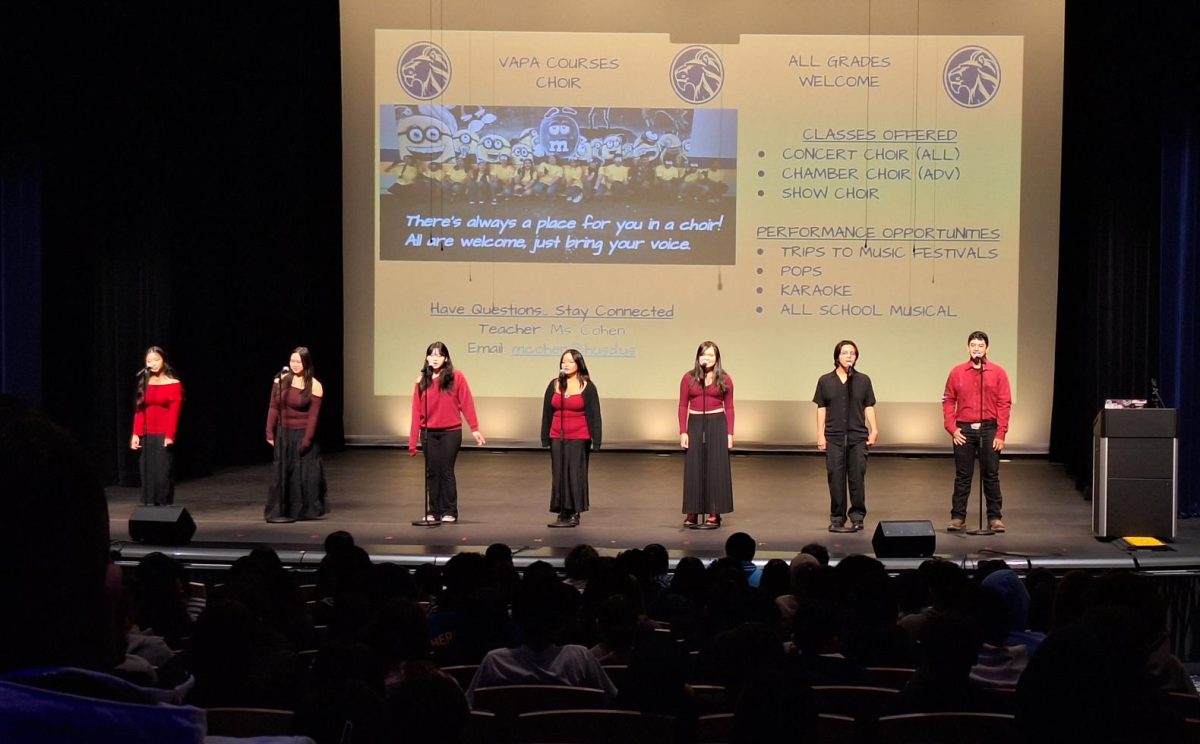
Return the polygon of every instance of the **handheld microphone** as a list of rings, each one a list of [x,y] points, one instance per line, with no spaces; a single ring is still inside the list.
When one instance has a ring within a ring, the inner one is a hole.
[[[846,372],[848,376],[853,374],[854,370],[854,364],[849,362],[846,366]]]

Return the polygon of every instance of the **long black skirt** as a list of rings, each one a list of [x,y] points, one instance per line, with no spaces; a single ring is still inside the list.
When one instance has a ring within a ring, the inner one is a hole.
[[[554,513],[576,514],[589,511],[589,499],[588,470],[591,440],[571,439],[551,439],[552,486],[549,510]]]
[[[275,441],[273,474],[264,514],[266,521],[293,521],[319,518],[327,513],[326,494],[327,490],[323,464],[318,445],[314,442],[307,452],[300,453],[300,445],[306,432],[302,429],[286,429]]]
[[[140,472],[143,492],[142,503],[146,505],[165,506],[174,504],[173,457],[173,448],[165,445],[166,436],[161,434],[148,434],[141,437]]]
[[[733,495],[728,442],[728,427],[724,412],[705,414],[689,414],[688,421],[689,446],[685,454],[683,512],[701,514],[710,513],[725,514],[733,511]]]

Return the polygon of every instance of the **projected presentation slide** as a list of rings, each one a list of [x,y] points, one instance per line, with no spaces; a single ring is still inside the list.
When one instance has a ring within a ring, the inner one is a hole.
[[[478,396],[537,397],[565,348],[580,348],[609,398],[670,399],[700,340],[716,339],[743,401],[807,400],[814,377],[832,367],[831,349],[838,338],[854,338],[882,401],[936,403],[949,366],[964,356],[966,334],[981,327],[1003,348],[1003,364],[1016,377],[1021,168],[1023,45],[1021,36],[832,36],[742,35],[736,45],[674,44],[666,34],[387,30],[374,33],[375,205],[374,394],[407,396],[424,346],[435,339],[447,342]]]
[[[381,106],[380,141],[380,257],[384,260],[409,260],[703,264],[733,264],[736,205],[736,111],[593,108],[580,112],[571,107],[502,107],[386,104]]]

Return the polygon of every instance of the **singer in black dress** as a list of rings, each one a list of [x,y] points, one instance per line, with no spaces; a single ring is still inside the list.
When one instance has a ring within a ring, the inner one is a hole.
[[[264,516],[267,522],[288,522],[321,518],[327,513],[326,484],[323,463],[315,436],[324,388],[315,377],[310,353],[307,347],[296,347],[290,356],[287,372],[282,372],[273,381],[266,425],[266,442],[274,448],[274,467]]]
[[[694,368],[683,375],[680,385],[679,402],[680,444],[685,450],[683,509],[685,515],[684,526],[717,528],[721,525],[722,514],[734,511],[729,450],[733,447],[735,414],[733,379],[723,370],[719,348],[712,341],[705,341],[697,349]]]
[[[541,444],[551,450],[552,481],[550,510],[559,516],[552,527],[574,527],[579,525],[580,514],[589,509],[588,470],[590,452],[600,448],[602,435],[599,395],[590,377],[584,357],[578,350],[569,349],[560,356],[560,374],[550,381],[544,395],[541,432]]]
[[[862,530],[866,514],[865,497],[865,477],[869,448],[875,444],[878,436],[875,408],[876,401],[870,377],[854,369],[858,359],[858,348],[852,340],[841,340],[834,346],[835,369],[819,378],[813,400],[817,406],[816,423],[818,449],[826,453],[827,478],[830,496],[830,532],[853,532]],[[847,486],[850,504],[847,511]]]

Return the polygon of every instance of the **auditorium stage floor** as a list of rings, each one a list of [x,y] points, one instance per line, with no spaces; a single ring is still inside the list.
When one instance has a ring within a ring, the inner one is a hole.
[[[176,503],[187,507],[198,525],[191,545],[170,551],[190,560],[221,560],[262,543],[271,544],[292,562],[318,562],[326,533],[347,529],[376,560],[419,562],[500,542],[510,545],[521,561],[543,558],[556,562],[576,543],[590,543],[605,553],[661,542],[677,558],[687,554],[705,558],[720,556],[725,539],[736,530],[750,533],[759,543],[758,559],[789,558],[808,542],[822,542],[836,557],[872,552],[871,535],[878,520],[931,520],[937,533],[937,555],[969,562],[1005,555],[1015,567],[1030,564],[1054,568],[1115,567],[1200,568],[1200,520],[1180,520],[1178,538],[1169,551],[1130,553],[1091,537],[1091,502],[1083,500],[1060,466],[1035,458],[1018,458],[1001,464],[1007,534],[984,537],[945,532],[954,467],[951,457],[872,456],[867,477],[868,509],[867,530],[847,535],[828,533],[828,504],[823,457],[815,454],[748,454],[732,458],[736,509],[718,530],[698,531],[681,528],[682,455],[602,452],[591,457],[591,508],[577,529],[548,529],[549,465],[547,452],[463,449],[458,460],[460,523],[429,529],[409,524],[422,515],[422,460],[397,449],[353,449],[325,457],[331,512],[324,520],[289,524],[266,524],[261,517],[270,474],[269,464],[235,468],[177,485]],[[128,539],[127,519],[140,498],[140,489],[108,488],[113,540]],[[124,544],[121,556],[134,559],[148,547]],[[969,526],[977,521],[977,490],[971,499]],[[889,567],[915,565],[916,561],[888,560]]]

